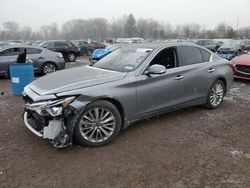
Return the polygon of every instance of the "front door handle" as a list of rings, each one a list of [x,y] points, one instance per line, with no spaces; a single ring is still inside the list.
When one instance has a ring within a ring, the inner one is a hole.
[[[173,79],[176,80],[180,80],[184,78],[184,76],[180,75],[177,76]]]
[[[209,74],[210,73],[212,73],[216,70],[212,68],[208,69]]]
[[[39,60],[44,59],[44,57],[40,57],[38,58]]]

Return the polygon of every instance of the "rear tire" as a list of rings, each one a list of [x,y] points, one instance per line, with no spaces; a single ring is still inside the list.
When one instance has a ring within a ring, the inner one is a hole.
[[[67,58],[69,62],[75,62],[76,60],[76,54],[74,52],[71,52],[67,53]]]
[[[225,95],[225,91],[226,91],[224,83],[220,80],[216,80],[211,86],[209,90],[208,96],[207,99],[206,107],[209,109],[215,109],[219,107],[223,101],[224,95]]]
[[[111,103],[107,101],[103,101],[101,100],[99,101],[95,101],[89,104],[79,116],[76,113],[76,117],[79,117],[76,123],[74,134],[77,141],[81,144],[87,146],[96,147],[104,145],[110,142],[119,134],[121,127],[121,117],[119,112],[115,106]]]
[[[42,72],[41,70],[42,74],[43,75],[52,74],[50,73],[56,72],[57,68],[55,64],[53,63],[47,62],[49,63],[45,63],[42,67]]]

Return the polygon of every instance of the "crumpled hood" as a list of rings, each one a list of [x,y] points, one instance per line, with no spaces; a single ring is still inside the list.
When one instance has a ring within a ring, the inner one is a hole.
[[[87,87],[115,81],[123,79],[125,77],[126,73],[117,72],[108,70],[101,69],[89,66],[82,66],[80,67],[72,68],[65,70],[59,71],[42,77],[32,82],[29,86],[33,91],[40,95],[46,95],[59,93]]]
[[[105,56],[111,52],[107,49],[95,49],[97,50],[93,50],[95,51],[93,52],[91,57],[94,59],[99,59]]]

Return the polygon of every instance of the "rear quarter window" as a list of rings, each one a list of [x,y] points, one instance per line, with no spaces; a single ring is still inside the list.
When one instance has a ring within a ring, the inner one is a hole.
[[[201,49],[200,48],[203,60],[203,62],[209,62],[210,61],[211,53],[205,50]]]

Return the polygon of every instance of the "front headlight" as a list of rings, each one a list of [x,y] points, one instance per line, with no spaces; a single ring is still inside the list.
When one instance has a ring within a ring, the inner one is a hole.
[[[50,115],[54,117],[57,116],[61,115],[62,113],[62,109],[64,108],[60,107],[50,107],[52,108],[47,108],[46,110]]]
[[[59,101],[56,101],[53,103],[44,107],[44,108],[50,115],[54,117],[57,116],[61,115],[64,107],[65,108],[76,98],[74,97],[69,97],[64,99],[63,99]]]
[[[31,104],[25,104],[25,107],[30,110],[35,111],[39,114],[42,115],[46,115],[42,112],[47,112],[49,114],[54,117],[62,114],[63,108],[65,108],[72,102],[73,102],[76,97],[69,97],[67,98],[50,101],[39,102]]]

